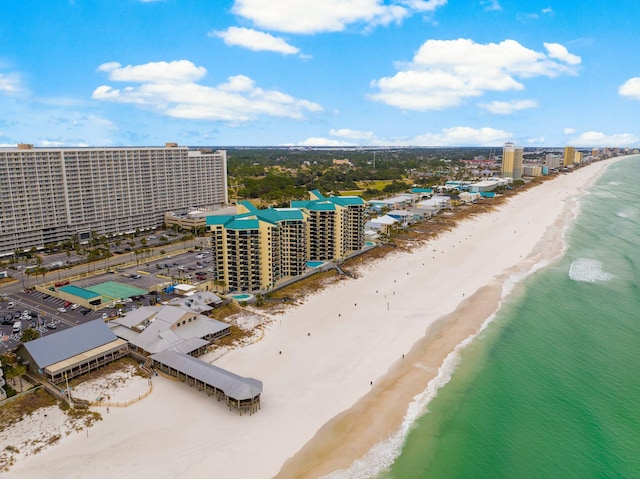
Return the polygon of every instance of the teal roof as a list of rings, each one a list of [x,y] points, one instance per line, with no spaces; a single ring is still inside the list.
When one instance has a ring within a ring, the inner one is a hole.
[[[322,195],[317,189],[315,190],[311,190],[310,193],[311,196],[318,200],[323,200],[325,199],[324,195]]]
[[[245,207],[249,212],[256,213],[259,211],[257,207],[255,207],[252,203],[247,200],[242,200],[237,203]]]
[[[413,193],[433,193],[433,190],[429,188],[412,188],[411,191]]]
[[[258,211],[256,215],[258,219],[275,225],[278,222],[282,220],[281,216],[272,207],[267,209]]]
[[[307,206],[310,202],[309,200],[294,200],[290,202],[290,204],[292,208],[306,208]]]
[[[361,197],[355,196],[337,196],[339,197],[334,196],[334,197],[329,198],[330,201],[341,206],[360,205],[365,205],[364,201]]]
[[[89,300],[100,297],[101,295],[92,291],[78,287],[74,285],[66,285],[59,288],[58,289],[63,292],[73,295],[86,300]]]
[[[312,201],[307,203],[306,209],[310,211],[334,211],[336,208],[334,203],[330,201]]]
[[[297,208],[278,208],[274,210],[281,216],[282,220],[303,220],[304,216],[303,212]]]
[[[241,218],[235,217],[224,226],[228,229],[239,230],[259,229],[259,220],[255,218],[247,219],[249,218]]]
[[[234,217],[235,216],[226,215],[223,215],[219,216],[207,216],[206,219],[206,224],[207,226],[214,225],[222,225]]]

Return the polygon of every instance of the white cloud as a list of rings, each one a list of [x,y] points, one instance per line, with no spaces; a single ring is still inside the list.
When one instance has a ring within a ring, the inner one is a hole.
[[[576,130],[573,128],[565,128],[563,131],[564,134],[566,135],[570,135],[576,133]]]
[[[573,139],[571,143],[583,147],[624,147],[638,145],[640,139],[638,136],[629,133],[615,134],[608,135],[601,132],[591,131],[580,134],[577,138]]]
[[[447,4],[447,0],[406,0],[401,2],[412,10],[418,12],[431,12],[435,11],[438,7],[443,6]],[[491,0],[496,1],[498,0]]]
[[[98,71],[107,72],[109,80],[116,81],[151,82],[180,83],[201,80],[206,74],[206,69],[203,67],[198,67],[188,60],[179,60],[177,61],[167,62],[163,61],[157,62],[152,62],[141,65],[128,65],[123,67],[120,63],[114,62],[104,63],[98,67]]]
[[[577,65],[581,63],[581,59],[579,56],[569,53],[567,49],[563,45],[556,43],[543,43],[548,52],[549,57],[566,63],[570,65]]]
[[[268,30],[294,33],[307,34],[330,31],[343,31],[349,24],[362,23],[369,25],[385,25],[395,21],[399,21],[408,16],[410,12],[399,3],[414,4],[418,7],[426,8],[433,4],[438,5],[443,4],[442,0],[398,2],[390,5],[384,4],[382,0],[324,0],[320,1],[298,0],[236,0],[232,10],[234,14],[249,20],[259,27]]]
[[[375,139],[374,133],[370,131],[365,131],[349,129],[332,129],[329,133],[331,136],[344,138],[357,140],[368,139]]]
[[[628,80],[622,85],[619,87],[618,92],[621,96],[625,96],[634,99],[640,100],[640,77],[635,77]]]
[[[379,138],[372,132],[362,132],[358,130],[343,129],[330,131],[330,136],[340,136],[354,140],[365,140],[348,142],[320,137],[309,138],[298,144],[304,146],[346,146],[350,145],[369,146],[475,146],[493,146],[500,145],[512,138],[512,133],[487,127],[477,128],[458,126],[444,129],[437,133],[426,133],[412,137],[392,138]]]
[[[512,138],[512,134],[503,130],[499,130],[487,127],[477,128],[459,126],[455,127],[442,129],[439,133],[427,133],[416,137],[411,141],[410,145],[439,146],[489,146],[500,145]]]
[[[505,115],[510,114],[516,111],[538,107],[538,103],[534,100],[528,99],[523,100],[499,101],[494,101],[490,103],[480,103],[478,106],[487,110],[492,113]]]
[[[502,8],[498,0],[481,0],[481,4],[485,6],[485,10],[488,11],[498,11],[502,10]]]
[[[305,113],[323,111],[319,104],[306,100],[298,99],[276,90],[265,90],[256,86],[254,81],[247,76],[239,75],[229,77],[226,82],[215,86],[204,86],[190,80],[202,78],[206,73],[206,69],[198,67],[187,61],[167,63],[160,62],[163,66],[176,65],[177,72],[164,68],[156,68],[154,63],[123,68],[109,66],[100,70],[109,72],[113,80],[114,72],[119,74],[116,78],[128,78],[143,84],[136,86],[126,86],[121,89],[106,85],[98,86],[91,95],[93,99],[117,103],[130,104],[176,118],[237,122],[243,122],[253,120],[260,116],[267,116],[299,119],[303,118]]]
[[[533,138],[526,139],[527,143],[537,145],[543,145],[545,142],[546,141],[544,136],[539,136],[541,137]]]
[[[564,63],[567,59],[576,61],[568,52],[561,61],[555,61],[543,53],[526,48],[514,40],[505,40],[500,43],[479,44],[469,39],[456,40],[428,40],[423,44],[415,55],[411,63],[399,65],[400,71],[393,76],[387,77],[372,81],[371,86],[378,89],[378,93],[370,95],[371,99],[404,109],[421,111],[435,109],[443,109],[459,105],[465,98],[483,95],[487,91],[524,90],[524,85],[518,80],[539,76],[555,77],[562,74],[575,74],[574,63],[568,65]],[[557,54],[560,49],[552,47]]]
[[[552,8],[553,7],[549,7],[551,6],[544,8],[540,11],[544,14],[548,14],[553,15],[555,13]]]
[[[353,142],[348,142],[339,140],[331,139],[320,137],[310,137],[297,144],[299,146],[337,147],[344,146],[354,146],[357,145]]]
[[[24,91],[22,86],[18,75],[14,73],[4,74],[0,73],[0,93],[13,96],[21,94]]]
[[[287,55],[296,54],[300,52],[298,48],[291,45],[281,38],[266,33],[251,29],[239,27],[230,27],[225,31],[218,31],[209,33],[209,36],[217,36],[223,39],[226,44],[232,46],[238,46],[255,51],[270,51],[280,53]]]

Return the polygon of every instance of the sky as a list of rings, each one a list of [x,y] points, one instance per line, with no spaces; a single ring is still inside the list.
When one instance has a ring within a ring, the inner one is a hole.
[[[578,2],[572,0],[22,0],[2,0],[0,19],[0,147],[26,143],[42,146],[157,146],[169,141],[188,146],[501,146],[508,141],[524,147],[640,147],[640,1],[632,0]]]

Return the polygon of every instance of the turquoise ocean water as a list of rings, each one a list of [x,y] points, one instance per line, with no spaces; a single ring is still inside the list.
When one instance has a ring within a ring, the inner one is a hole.
[[[640,478],[640,157],[631,157],[609,167],[581,200],[580,214],[567,234],[567,249],[562,259],[530,276],[514,290],[486,330],[462,352],[460,362],[450,380],[428,405],[428,411],[413,424],[399,455],[389,470],[377,476],[385,479],[500,478]]]
[[[333,478],[424,479],[527,478],[640,478],[640,157],[633,156],[611,165],[580,200],[580,213],[566,234],[566,250],[562,258],[528,276],[525,280],[517,284],[487,328],[458,353],[447,358],[438,379],[412,404],[403,431],[376,447],[349,469],[327,476]]]

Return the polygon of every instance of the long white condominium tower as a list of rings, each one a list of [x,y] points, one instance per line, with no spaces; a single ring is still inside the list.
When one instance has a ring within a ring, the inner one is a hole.
[[[0,148],[0,255],[68,240],[72,236],[88,240],[91,231],[101,235],[128,233],[161,225],[165,211],[185,212],[228,203],[226,151],[194,150],[168,142],[165,147],[54,148],[35,148],[31,145],[22,144],[15,148]]]

